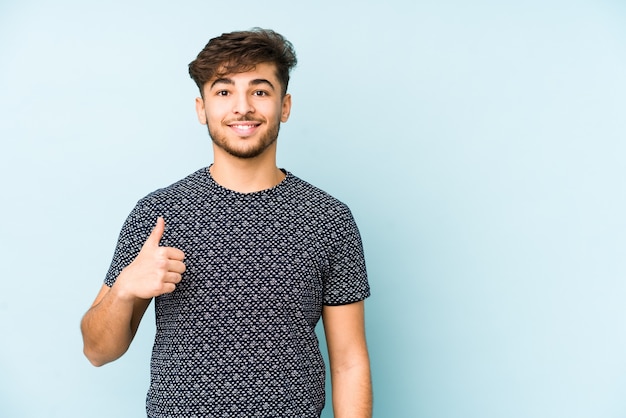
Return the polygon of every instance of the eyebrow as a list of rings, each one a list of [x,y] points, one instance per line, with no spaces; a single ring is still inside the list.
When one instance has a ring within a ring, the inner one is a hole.
[[[268,85],[272,90],[276,90],[274,86],[269,80],[265,79],[254,79],[249,82],[249,86],[256,86],[264,84]],[[218,84],[222,84],[233,85],[235,84],[233,80],[229,78],[219,78],[214,81],[211,85],[211,88]]]

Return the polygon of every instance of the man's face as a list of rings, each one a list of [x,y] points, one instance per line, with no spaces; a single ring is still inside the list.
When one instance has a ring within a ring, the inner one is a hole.
[[[209,134],[217,147],[233,156],[244,159],[257,157],[270,148],[274,149],[281,122],[286,122],[289,116],[291,105],[291,98],[289,94],[282,96],[282,87],[277,77],[274,64],[260,63],[252,70],[247,72],[231,74],[211,79],[205,85],[203,89],[204,98],[196,98],[196,110],[200,123],[208,125]]]

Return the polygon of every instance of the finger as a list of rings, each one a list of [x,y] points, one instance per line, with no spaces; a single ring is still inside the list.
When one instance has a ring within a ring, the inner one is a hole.
[[[183,262],[175,260],[170,260],[168,261],[167,270],[168,272],[172,272],[181,274],[185,272],[186,270],[186,266]]]
[[[170,284],[176,284],[181,282],[182,280],[182,276],[180,273],[168,272],[163,278],[163,284],[165,285],[169,283]]]
[[[184,260],[185,256],[184,252],[182,250],[172,247],[164,247],[165,254],[164,252],[164,254],[168,259],[182,261]]]
[[[165,227],[165,222],[162,217],[158,217],[157,220],[156,225],[153,229],[151,233],[148,237],[144,244],[144,246],[158,247],[161,239],[163,235]]]
[[[161,291],[163,292],[160,294],[170,293],[174,292],[174,291],[176,288],[176,284],[171,282],[165,282],[167,283],[163,283]]]

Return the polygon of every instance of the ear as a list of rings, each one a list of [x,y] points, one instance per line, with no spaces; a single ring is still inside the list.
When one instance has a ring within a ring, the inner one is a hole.
[[[291,94],[285,94],[282,101],[281,122],[287,122],[288,118],[289,118],[292,104]]]
[[[207,123],[207,118],[205,110],[204,101],[201,97],[197,97],[195,100],[195,106],[198,120],[201,124],[206,125]]]

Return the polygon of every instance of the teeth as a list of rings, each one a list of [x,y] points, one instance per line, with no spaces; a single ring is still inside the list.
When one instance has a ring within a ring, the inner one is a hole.
[[[251,129],[255,126],[253,125],[231,125],[235,128],[240,129]]]

